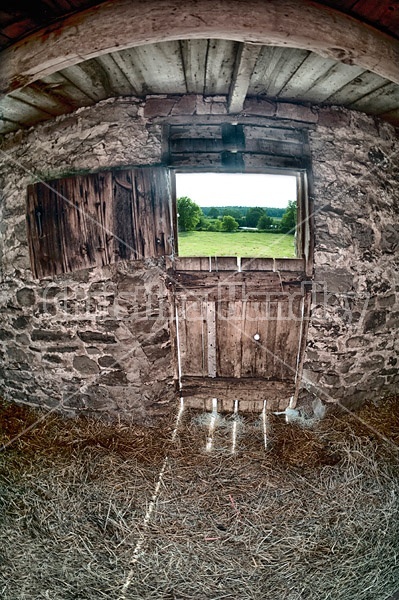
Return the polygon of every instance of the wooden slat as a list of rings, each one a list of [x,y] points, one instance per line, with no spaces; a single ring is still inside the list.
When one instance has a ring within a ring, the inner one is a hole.
[[[191,140],[200,139],[222,139],[222,129],[220,124],[198,124],[188,123],[185,125],[171,125],[169,131],[169,139],[173,141],[181,139],[193,139]]]
[[[264,46],[260,55],[253,73],[248,91],[248,95],[256,95],[261,94],[266,95],[271,98],[278,97],[281,91],[310,53],[305,50],[300,50],[288,48],[275,48]]]
[[[212,411],[212,398],[216,397],[218,401],[218,411],[232,413],[234,409],[234,401],[239,400],[239,411],[244,413],[251,412],[261,413],[264,400],[267,400],[268,411],[281,411],[288,407],[290,399],[294,392],[294,387],[292,383],[266,380],[261,378],[245,378],[241,379],[231,378],[216,378],[184,377],[182,381],[182,392],[185,402],[185,406],[208,411]]]
[[[298,129],[276,127],[270,126],[257,126],[252,124],[250,125],[243,125],[243,128],[246,142],[246,146],[254,140],[263,140],[281,142],[289,143],[295,145],[303,145],[304,142],[303,131]]]
[[[241,338],[242,316],[242,302],[230,301],[220,301],[217,306],[217,338],[218,342],[217,363],[217,373],[218,377],[241,377],[241,369],[242,351]]]
[[[125,72],[115,60],[114,54],[106,54],[96,59],[95,61],[103,75],[103,81],[107,81],[104,86],[109,92],[116,96],[119,95],[124,96],[129,95],[133,95],[135,91],[130,82]]]
[[[180,43],[183,60],[185,77],[187,90],[188,93],[203,94],[205,85],[205,69],[208,46],[208,40],[199,40],[193,39],[191,40],[182,40]]]
[[[187,92],[182,59],[178,40],[158,44],[139,46],[130,50],[129,54],[134,70],[139,71],[144,83],[145,88],[150,90],[154,94],[183,94]]]
[[[261,171],[270,168],[282,169],[286,170],[289,169],[296,170],[305,168],[308,163],[308,159],[303,156],[277,156],[273,154],[259,153],[241,153],[244,163],[244,168],[248,171]]]
[[[204,95],[228,94],[234,68],[234,63],[238,47],[238,43],[227,40],[220,39],[220,40],[211,39],[209,42],[206,65],[205,86]]]
[[[30,105],[18,98],[17,98],[10,95],[0,99],[0,113],[5,119],[22,125],[27,122],[31,124],[35,124],[49,118],[49,113]]]
[[[249,87],[253,70],[255,66],[261,50],[261,45],[257,46],[245,44],[240,44],[237,53],[232,79],[230,86],[228,102],[228,111],[231,113],[240,113],[243,109],[244,103]]]
[[[175,269],[178,271],[201,271],[208,272],[217,271],[237,271],[237,257],[176,257],[175,262]]]
[[[132,49],[127,49],[119,52],[115,52],[110,55],[120,70],[126,78],[130,85],[132,94],[140,97],[145,95],[146,86],[144,77],[134,48]]]
[[[35,84],[53,97],[57,101],[73,108],[77,108],[81,106],[89,105],[95,102],[83,92],[66,77],[64,76],[62,71],[57,73],[46,76]]]
[[[399,107],[399,86],[388,82],[386,85],[364,96],[352,104],[350,108],[377,115],[385,113],[395,109]]]
[[[216,377],[217,371],[217,349],[216,324],[216,303],[213,301],[206,303],[206,309],[207,337],[206,342],[207,355],[208,377]]]
[[[326,76],[331,69],[335,66],[336,62],[332,59],[321,57],[311,52],[304,61],[300,65],[296,71],[292,75],[284,86],[280,91],[278,95],[279,97],[293,100],[300,97],[315,85],[318,80]]]
[[[199,299],[186,301],[181,298],[177,298],[177,305],[179,324],[179,343],[182,373],[186,373],[193,376],[208,377],[207,333],[206,303]]]
[[[134,214],[133,203],[133,177],[131,171],[126,171],[113,172],[113,208],[114,218],[113,216],[115,234],[114,243],[114,252],[119,259],[138,259],[142,258],[142,253],[138,254],[137,234],[135,222],[139,215]]]
[[[70,82],[92,101],[98,101],[104,99],[113,95],[112,91],[112,87],[106,74],[102,69],[99,63],[92,59],[71,67],[68,67],[62,70],[62,75],[67,78]]]
[[[355,102],[362,97],[380,88],[386,84],[386,80],[379,76],[369,72],[365,72],[357,77],[327,99],[328,104],[338,104],[349,105]]]
[[[363,68],[352,65],[348,65],[341,63],[337,63],[322,76],[306,91],[301,91],[300,96],[301,100],[316,103],[322,103],[356,78],[365,73]]]

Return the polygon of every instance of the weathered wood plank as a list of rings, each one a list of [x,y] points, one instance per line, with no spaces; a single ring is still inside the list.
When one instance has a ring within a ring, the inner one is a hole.
[[[329,97],[333,95],[356,78],[365,73],[363,68],[352,65],[348,65],[341,63],[337,63],[331,68],[312,85],[307,91],[300,94],[301,100],[317,103],[325,102]]]
[[[249,87],[253,71],[261,51],[261,45],[257,46],[245,44],[240,44],[237,52],[234,69],[230,86],[228,102],[228,111],[231,113],[240,113],[243,109],[244,103]]]
[[[234,63],[238,47],[238,43],[225,39],[210,39],[209,41],[206,65],[204,94],[207,95],[228,94],[234,68]]]
[[[265,126],[259,126],[251,124],[252,125],[243,125],[243,128],[246,142],[246,146],[253,140],[263,140],[281,142],[288,142],[292,144],[296,144],[303,145],[304,141],[302,128],[301,130],[289,128],[276,127],[264,125]]]
[[[136,96],[144,96],[146,92],[145,80],[140,68],[134,48],[111,53],[110,55],[114,61],[126,78],[130,85],[132,94]]]
[[[254,171],[256,170],[261,171],[270,168],[282,169],[286,170],[289,169],[296,170],[305,168],[308,162],[307,158],[303,156],[276,156],[272,154],[260,153],[242,153],[245,169],[249,171]]]
[[[177,301],[179,324],[179,343],[181,360],[182,374],[193,376],[208,377],[207,327],[207,304],[200,299],[186,301],[180,297]]]
[[[158,44],[139,46],[131,49],[129,55],[134,71],[139,71],[144,83],[144,88],[150,90],[154,94],[185,94],[187,91],[180,48],[178,41],[171,41]]]
[[[321,57],[311,52],[291,76],[279,93],[278,97],[289,99],[295,99],[305,93],[315,85],[319,79],[326,76],[329,71],[337,64],[333,59]]]
[[[230,301],[222,301],[217,303],[217,373],[218,377],[241,377],[241,356],[242,312],[242,302]]]
[[[137,246],[136,233],[136,221],[138,214],[134,214],[133,201],[133,179],[131,171],[126,171],[113,172],[113,220],[115,237],[114,240],[114,253],[119,260],[128,259],[138,259],[142,257],[142,253],[139,257]]]
[[[364,72],[335,93],[326,99],[326,103],[331,104],[340,104],[349,105],[355,102],[364,96],[384,86],[387,82],[385,79],[373,73],[368,72]]]
[[[208,47],[208,40],[201,40],[193,39],[191,40],[182,40],[180,43],[183,60],[185,76],[187,91],[188,93],[203,94],[205,85],[205,70]]]
[[[368,113],[377,114],[375,115],[386,113],[399,107],[399,86],[388,82],[386,85],[364,96],[352,104],[350,108]]]
[[[277,98],[281,91],[309,54],[307,50],[300,50],[288,48],[272,48],[265,45],[262,49],[252,76],[248,91],[248,95],[257,95],[261,94],[273,98]]]
[[[217,397],[218,401],[218,411],[223,412],[233,412],[235,399],[239,401],[239,412],[254,412],[261,413],[264,400],[267,400],[267,407],[269,411],[285,410],[288,406],[290,398],[294,392],[294,387],[292,383],[273,381],[260,378],[244,378],[240,379],[232,378],[210,378],[182,377],[182,392],[185,402],[185,406],[208,411],[212,410],[212,398]]]
[[[188,123],[185,125],[171,125],[169,131],[169,139],[172,141],[182,139],[201,139],[205,138],[214,139],[222,139],[222,129],[220,124],[198,124]]]

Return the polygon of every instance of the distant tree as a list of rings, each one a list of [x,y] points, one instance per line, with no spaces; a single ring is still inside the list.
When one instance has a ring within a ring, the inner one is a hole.
[[[177,199],[178,224],[181,231],[191,231],[195,229],[201,218],[202,212],[201,208],[188,197],[181,197]]]
[[[220,214],[218,209],[215,207],[211,207],[208,211],[207,215],[209,218],[216,219],[219,215]]]
[[[240,210],[234,207],[224,207],[223,210],[222,215],[225,216],[231,216],[238,222],[241,218],[242,216]]]
[[[269,217],[276,218],[282,219],[281,218],[285,211],[285,208],[267,207],[265,209]]]
[[[196,226],[195,229],[201,231],[206,231],[210,222],[210,219],[205,216],[201,210],[199,221]]]
[[[221,220],[216,219],[212,219],[211,221],[210,219],[207,227],[207,231],[214,232],[220,231],[221,227]]]
[[[273,219],[265,213],[260,218],[257,224],[257,228],[260,230],[264,230],[269,229],[273,226]]]
[[[280,224],[280,228],[282,232],[287,233],[289,232],[293,234],[295,233],[296,224],[297,220],[297,205],[295,201],[289,201],[288,206],[285,212],[282,217]]]
[[[246,219],[245,219],[247,228],[248,227],[257,227],[258,222],[261,217],[265,214],[265,210],[263,208],[257,207],[252,207],[250,208],[249,208],[246,214]]]
[[[225,232],[234,232],[238,230],[239,225],[237,221],[231,216],[229,215],[225,215],[227,216],[224,216],[222,221],[221,224],[221,230]]]

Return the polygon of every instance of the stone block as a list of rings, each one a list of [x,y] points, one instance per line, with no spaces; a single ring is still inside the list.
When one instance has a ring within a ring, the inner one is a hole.
[[[107,373],[100,374],[99,383],[107,386],[113,386],[128,385],[128,381],[126,373],[122,370],[114,370]]]
[[[70,340],[74,335],[70,332],[65,332],[58,330],[34,329],[31,334],[32,341],[56,342],[60,342]]]
[[[48,362],[50,362],[56,364],[61,364],[63,363],[63,359],[59,356],[55,354],[44,354],[42,358]]]
[[[95,374],[99,372],[99,368],[96,362],[84,355],[74,356],[73,363],[73,367],[82,374],[89,375]]]
[[[277,105],[276,117],[283,119],[287,119],[297,121],[301,121],[311,123],[318,123],[318,113],[310,108],[299,104],[294,104],[283,102],[278,102]]]
[[[78,336],[83,342],[88,343],[94,343],[113,344],[117,343],[115,336],[110,334],[96,331],[81,331],[83,332],[78,332]]]
[[[398,251],[399,247],[399,224],[394,224],[386,223],[381,232],[381,236],[380,247],[382,252],[387,253],[393,253]]]
[[[246,98],[244,104],[243,113],[247,115],[253,115],[266,116],[273,117],[276,112],[276,103],[271,101],[255,97],[250,98]]]
[[[372,311],[367,314],[364,321],[364,328],[363,330],[365,334],[370,331],[374,332],[382,329],[386,323],[386,311],[380,310]]]
[[[176,103],[176,98],[159,98],[151,97],[146,99],[144,110],[144,114],[145,118],[163,117],[167,116],[171,114],[172,110]]]
[[[101,367],[110,368],[120,369],[120,366],[113,356],[109,355],[104,355],[106,356],[102,356],[98,359],[98,363]]]
[[[333,129],[341,127],[348,127],[350,123],[351,119],[349,112],[343,109],[333,108],[320,108],[318,112],[318,123],[320,126],[333,128]]]
[[[5,341],[10,340],[14,338],[14,333],[5,329],[0,329],[0,341]]]
[[[188,95],[188,94],[181,97],[176,103],[173,107],[171,113],[172,116],[187,115],[194,115],[196,111],[197,99],[196,95]]]
[[[79,346],[72,345],[70,346],[55,346],[51,347],[47,346],[45,349],[47,353],[59,353],[57,354],[75,353],[79,348]],[[37,350],[38,349],[32,347],[29,349],[33,350]]]
[[[13,328],[18,330],[27,328],[30,322],[30,318],[25,316],[20,316],[18,317],[12,321],[12,326]]]
[[[36,301],[36,298],[34,290],[30,288],[25,287],[17,291],[16,296],[17,301],[20,306],[25,307],[29,307],[34,305]]]

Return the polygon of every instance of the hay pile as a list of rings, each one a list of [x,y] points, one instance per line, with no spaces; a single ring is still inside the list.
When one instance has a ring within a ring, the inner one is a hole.
[[[257,415],[239,419],[237,453],[231,456],[232,418],[221,419],[215,432],[213,452],[205,454],[206,420],[192,412],[185,412],[174,445],[170,442],[174,424],[173,416],[151,428],[107,424],[86,420],[66,420],[51,414],[0,452],[0,595],[2,599],[95,600],[120,598],[122,588],[131,569],[131,581],[125,600],[387,600],[399,587],[399,481],[398,477],[399,399],[393,399],[378,406],[368,405],[358,414],[372,429],[347,414],[331,414],[312,429],[285,424],[283,417],[269,417],[269,450],[264,452],[262,425]],[[38,412],[2,403],[0,407],[0,444],[6,444],[38,419]],[[154,510],[146,528],[143,523],[163,465],[167,464]],[[129,564],[141,536],[145,540],[135,565]]]

